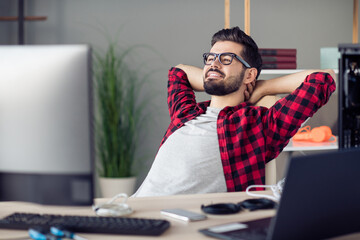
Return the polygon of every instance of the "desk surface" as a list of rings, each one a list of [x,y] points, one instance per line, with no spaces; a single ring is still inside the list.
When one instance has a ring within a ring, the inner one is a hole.
[[[208,220],[186,223],[165,217],[160,214],[160,210],[166,208],[182,208],[197,212],[201,212],[200,208],[201,204],[222,203],[236,203],[249,198],[244,192],[238,192],[236,193],[202,194],[194,195],[183,195],[164,197],[155,197],[133,198],[128,200],[129,205],[133,208],[134,212],[130,217],[165,218],[171,222],[171,227],[159,237],[126,236],[122,235],[78,234],[88,239],[100,239],[104,240],[119,239],[156,239],[160,238],[165,239],[214,239],[205,236],[198,232],[198,229],[204,228],[225,223],[247,221],[272,216],[275,214],[275,210],[264,210],[251,212],[247,211],[241,212],[236,214],[219,216],[213,215],[208,215]],[[51,213],[60,214],[85,215],[95,215],[90,207],[66,207],[44,206],[30,203],[14,202],[0,202],[0,218],[15,212],[13,211],[22,212]],[[27,239],[27,231],[0,229],[0,239],[21,238]],[[354,234],[350,236],[338,238],[336,239],[359,239],[360,234]],[[104,199],[97,199],[95,203],[101,203],[107,201]]]

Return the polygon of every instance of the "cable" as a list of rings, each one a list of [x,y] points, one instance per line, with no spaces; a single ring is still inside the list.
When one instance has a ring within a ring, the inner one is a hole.
[[[283,186],[285,182],[285,178],[281,180],[275,185],[251,185],[246,188],[246,192],[249,196],[260,197],[261,197],[273,200],[274,201],[279,201],[281,197],[282,189],[283,191]],[[251,187],[252,188],[270,188],[272,191],[274,196],[250,192]]]
[[[128,195],[124,193],[120,193],[115,196],[109,201],[107,203],[95,206],[92,207],[96,214],[100,216],[123,216],[131,214],[133,211],[129,205],[126,202],[128,198]],[[123,198],[123,201],[120,203],[114,203],[118,198]]]

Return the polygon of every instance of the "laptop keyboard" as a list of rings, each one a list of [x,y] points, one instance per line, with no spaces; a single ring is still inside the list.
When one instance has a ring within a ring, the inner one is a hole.
[[[228,236],[234,239],[246,239],[259,240],[266,239],[267,234],[268,230],[268,227],[264,227],[264,228],[253,229],[244,231],[245,230],[239,231],[228,232],[227,235]]]
[[[137,235],[154,236],[161,235],[165,230],[169,228],[170,224],[167,220],[158,219],[136,218],[112,217],[83,216],[67,215],[43,214],[23,213],[18,212],[8,216],[0,220],[0,228],[17,229],[28,229],[32,227],[40,227],[49,229],[51,226],[60,227],[69,231],[83,233],[102,233],[132,235]]]
[[[233,240],[249,239],[254,240],[265,240],[268,234],[270,226],[271,218],[265,218],[257,220],[239,223],[247,225],[247,228],[243,228],[236,230],[226,230],[226,225],[230,225],[232,223],[212,227],[210,228],[198,230],[202,233],[206,235],[220,239]],[[218,229],[214,231],[214,227]],[[224,230],[220,230],[221,227]]]

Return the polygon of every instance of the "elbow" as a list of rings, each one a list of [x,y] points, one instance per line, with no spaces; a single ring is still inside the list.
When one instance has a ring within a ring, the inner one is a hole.
[[[332,69],[325,69],[325,72],[329,73],[333,78],[335,80],[336,75],[334,70]]]
[[[181,69],[182,70],[184,70],[184,66],[186,65],[183,64],[179,64],[174,67]]]
[[[325,69],[321,71],[327,73],[334,79],[332,80],[336,81],[336,74],[334,70],[332,69]]]

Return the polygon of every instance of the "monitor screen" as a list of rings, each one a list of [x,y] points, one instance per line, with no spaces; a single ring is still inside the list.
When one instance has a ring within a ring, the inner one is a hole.
[[[0,201],[25,201],[55,205],[89,205],[93,204],[94,190],[93,178],[94,166],[92,118],[91,49],[86,45],[31,45],[25,46],[14,45],[0,47]]]

